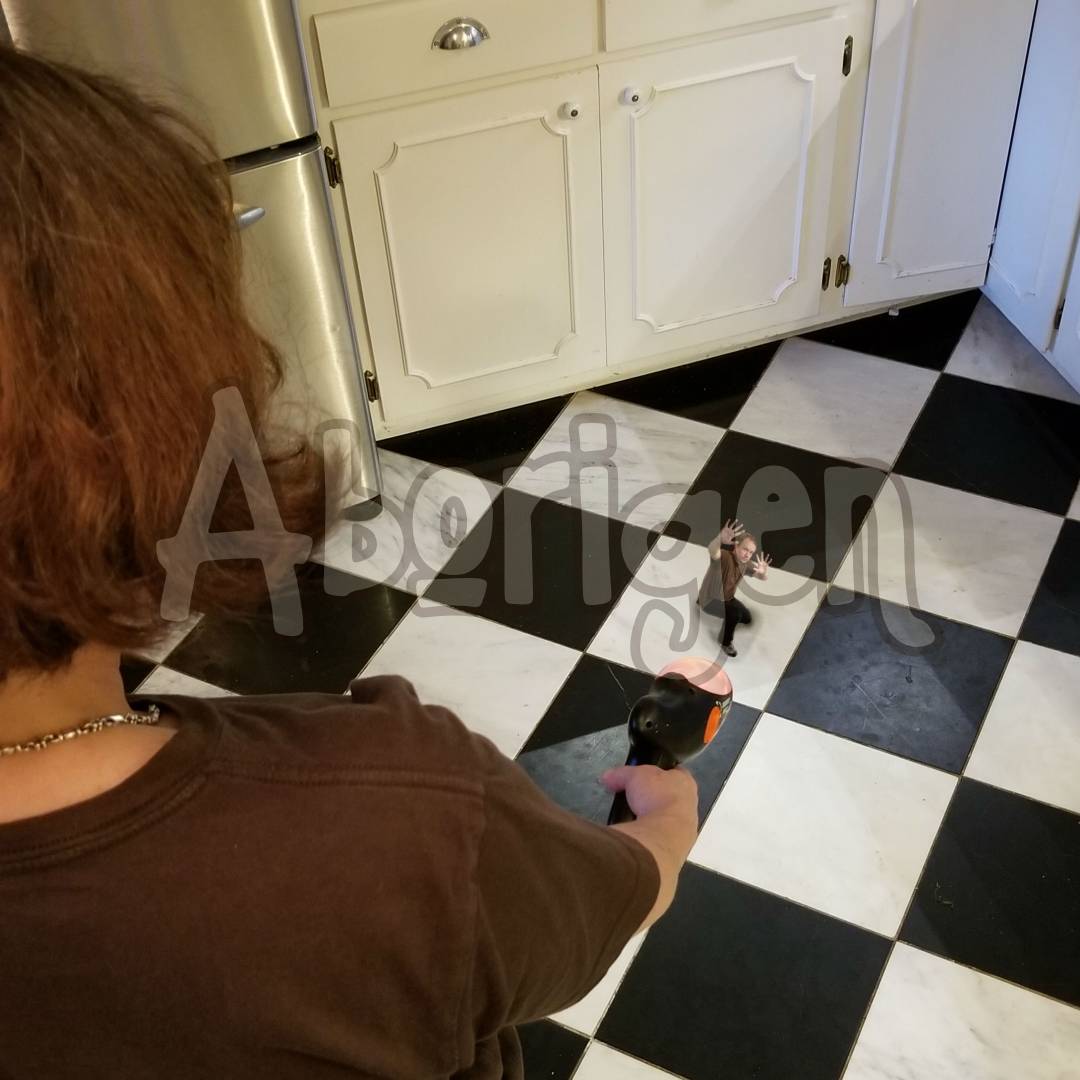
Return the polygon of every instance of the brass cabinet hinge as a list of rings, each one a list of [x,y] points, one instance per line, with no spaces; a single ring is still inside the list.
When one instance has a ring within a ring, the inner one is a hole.
[[[327,171],[328,181],[331,188],[337,187],[342,181],[342,175],[340,163],[334,150],[330,146],[325,146],[323,150]]]
[[[822,279],[821,286],[823,291],[828,289],[830,280],[832,265],[832,261],[831,257],[826,257],[823,264]]]
[[[849,35],[845,40],[842,65],[842,73],[845,77],[849,75],[851,70],[853,53],[853,37]]]
[[[835,285],[838,289],[847,284],[850,279],[851,269],[851,264],[844,255],[840,255],[837,260],[836,266]]]
[[[377,377],[371,370],[364,370],[364,380],[369,402],[376,402],[379,398],[379,389]]]

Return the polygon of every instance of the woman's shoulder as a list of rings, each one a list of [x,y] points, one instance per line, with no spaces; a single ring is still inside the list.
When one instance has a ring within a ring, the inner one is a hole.
[[[179,708],[174,700],[170,706],[193,721],[210,722],[220,730],[213,758],[217,769],[274,772],[278,775],[306,772],[326,775],[396,771],[418,775],[427,772],[479,783],[484,775],[506,762],[489,741],[469,731],[459,718],[446,708],[422,703],[411,683],[401,676],[385,675],[354,680],[346,694],[306,693],[230,697],[186,702]]]

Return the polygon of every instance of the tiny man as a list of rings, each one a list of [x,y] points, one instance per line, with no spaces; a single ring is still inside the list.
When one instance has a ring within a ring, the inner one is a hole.
[[[730,657],[736,657],[737,651],[732,644],[735,627],[740,623],[750,624],[752,620],[750,610],[734,595],[738,585],[745,573],[765,580],[772,558],[759,553],[756,539],[744,529],[741,523],[736,520],[727,522],[709,546],[710,564],[699,591],[698,605],[706,614],[724,618],[723,629],[720,641],[723,651]]]

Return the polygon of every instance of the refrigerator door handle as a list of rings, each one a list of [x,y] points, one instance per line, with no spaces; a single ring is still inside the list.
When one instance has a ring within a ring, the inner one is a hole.
[[[263,218],[266,214],[265,208],[261,206],[246,206],[238,204],[233,204],[233,215],[237,225],[238,229],[242,230],[254,224]]]

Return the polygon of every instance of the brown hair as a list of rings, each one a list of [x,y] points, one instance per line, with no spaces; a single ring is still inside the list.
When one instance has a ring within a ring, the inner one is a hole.
[[[203,135],[174,111],[142,99],[120,83],[0,46],[0,681],[14,670],[47,671],[63,666],[81,644],[91,641],[130,650],[153,642],[165,627],[158,611],[164,576],[155,545],[178,530],[214,417],[211,394],[226,384],[239,388],[257,433],[269,396],[281,381],[281,359],[247,319],[241,298],[240,250],[226,170]],[[259,443],[284,526],[315,538],[325,519],[321,460],[307,441],[296,440],[286,453],[272,453]],[[267,592],[263,563],[239,562],[204,565],[197,575],[195,601],[199,611],[236,610]],[[227,482],[215,509],[214,530],[250,529],[251,517],[241,485]]]

